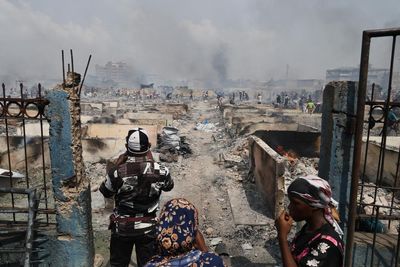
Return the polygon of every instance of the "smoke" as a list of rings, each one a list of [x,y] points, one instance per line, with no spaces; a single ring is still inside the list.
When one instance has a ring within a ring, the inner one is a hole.
[[[212,66],[216,73],[217,79],[221,84],[225,83],[227,79],[227,73],[228,59],[226,54],[226,50],[225,46],[221,46],[214,54],[212,60]]]
[[[89,76],[94,74],[95,64],[103,65],[110,61],[122,61],[132,66],[132,80],[147,82],[153,82],[149,79],[184,81],[196,80],[207,81],[212,85],[224,84],[231,79],[249,79],[264,80],[284,78],[286,74],[286,65],[289,65],[289,78],[324,78],[326,69],[359,64],[362,30],[369,29],[400,26],[397,0],[385,1],[384,5],[374,0],[334,1],[261,0],[181,1],[177,0],[121,1],[115,2],[110,0],[61,2],[48,0],[35,1],[21,0],[17,1],[5,0],[0,2],[0,27],[1,33],[0,78],[7,81],[61,79],[61,49],[74,49],[75,69],[83,73],[89,53],[93,55]],[[386,67],[387,59],[378,55],[371,57],[375,67]],[[390,49],[389,45],[381,44],[377,48]]]

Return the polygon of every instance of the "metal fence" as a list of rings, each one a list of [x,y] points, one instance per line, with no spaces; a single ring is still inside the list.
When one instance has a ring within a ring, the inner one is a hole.
[[[399,99],[395,94],[400,88],[393,88],[393,80],[396,73],[394,67],[397,35],[400,35],[400,29],[372,30],[363,32],[357,107],[356,130],[350,197],[345,259],[345,266],[400,266],[399,254],[400,244],[399,226],[400,218],[400,193],[399,169],[400,163],[399,143],[393,135],[397,135],[397,122],[393,121],[393,114],[398,115]],[[391,38],[391,49],[388,85],[377,94],[377,86],[368,82],[371,40],[383,37]],[[377,199],[379,194],[385,193],[385,199]]]
[[[48,148],[48,132],[45,110],[49,103],[42,95],[42,89],[40,84],[28,92],[21,83],[17,89],[8,88],[2,83],[2,96],[0,100],[0,166],[1,170],[0,177],[0,236],[1,244],[0,251],[1,263],[11,264],[18,257],[11,254],[25,253],[23,262],[26,267],[41,261],[38,255],[40,239],[40,229],[44,227],[48,228],[55,224],[54,213],[54,203],[52,199],[50,163]]]

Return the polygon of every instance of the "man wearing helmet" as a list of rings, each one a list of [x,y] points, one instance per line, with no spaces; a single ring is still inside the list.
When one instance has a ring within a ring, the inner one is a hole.
[[[153,158],[150,149],[151,146],[147,132],[141,128],[136,128],[129,131],[126,140],[126,152],[119,157],[115,165],[108,169],[106,179],[100,186],[100,192],[107,198],[114,197],[115,203],[114,213],[110,217],[110,228],[112,231],[110,245],[110,262],[111,266],[128,266],[130,260],[133,247],[135,245],[138,266],[143,266],[155,253],[155,238],[154,234],[156,213],[159,207],[159,202],[161,191],[171,191],[174,185],[173,181],[167,168],[156,163]]]

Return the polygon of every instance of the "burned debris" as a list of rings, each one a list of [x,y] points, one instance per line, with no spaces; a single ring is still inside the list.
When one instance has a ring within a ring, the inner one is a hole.
[[[46,265],[69,258],[77,264],[83,259],[86,266],[106,266],[108,260],[109,216],[115,207],[114,199],[104,198],[99,189],[110,176],[109,171],[127,156],[128,140],[126,133],[137,127],[146,130],[146,138],[152,149],[150,155],[167,166],[174,174],[175,188],[160,199],[163,204],[171,198],[185,197],[196,205],[199,215],[199,228],[211,250],[223,255],[230,266],[239,266],[247,264],[276,265],[282,264],[274,221],[288,205],[287,189],[294,179],[312,174],[328,180],[333,190],[333,197],[337,199],[341,222],[346,231],[346,263],[349,267],[352,260],[361,258],[370,265],[398,265],[400,252],[399,140],[396,123],[390,124],[390,111],[397,118],[398,98],[390,81],[386,91],[367,83],[368,63],[368,52],[363,50],[360,83],[349,81],[331,81],[321,90],[321,84],[314,82],[309,91],[281,89],[274,81],[267,82],[264,88],[276,88],[268,93],[260,87],[211,89],[141,83],[137,88],[121,88],[110,90],[83,86],[91,56],[82,76],[74,70],[72,50],[71,63],[63,74],[63,82],[43,94],[41,84],[37,86],[37,97],[29,98],[20,84],[20,96],[8,97],[4,83],[0,116],[0,200],[0,264]],[[366,32],[364,38],[400,35],[399,30]],[[153,180],[155,188],[163,185],[161,180]]]
[[[179,154],[180,155],[186,158],[189,157],[192,152],[189,143],[186,142],[186,136],[179,136],[179,129],[172,127],[164,127],[160,135],[158,135],[158,146],[155,151],[161,154],[159,156],[161,161],[170,162],[174,162],[178,161]]]

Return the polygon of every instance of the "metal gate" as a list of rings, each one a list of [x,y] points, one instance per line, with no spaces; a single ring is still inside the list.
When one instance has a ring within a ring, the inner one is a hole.
[[[400,216],[400,184],[399,177],[400,155],[399,151],[400,145],[400,137],[396,137],[398,124],[393,118],[399,117],[400,100],[398,96],[399,87],[399,81],[394,82],[398,74],[394,68],[395,62],[396,40],[400,32],[400,28],[396,29],[363,31],[358,97],[356,129],[349,209],[347,238],[346,243],[345,266],[400,266],[399,254],[400,242],[399,228]],[[369,82],[371,73],[369,70],[371,41],[382,37],[391,38],[391,45],[390,64],[386,88],[381,88]],[[386,194],[384,199],[379,199],[378,195]]]
[[[10,266],[18,266],[23,262],[24,266],[29,266],[42,262],[40,246],[45,240],[39,232],[44,229],[48,230],[55,225],[54,206],[52,199],[50,163],[48,149],[48,128],[44,111],[49,102],[42,96],[42,89],[40,84],[27,91],[21,82],[18,89],[12,88],[6,88],[5,84],[2,84],[2,96],[0,100],[0,185],[0,263]]]

